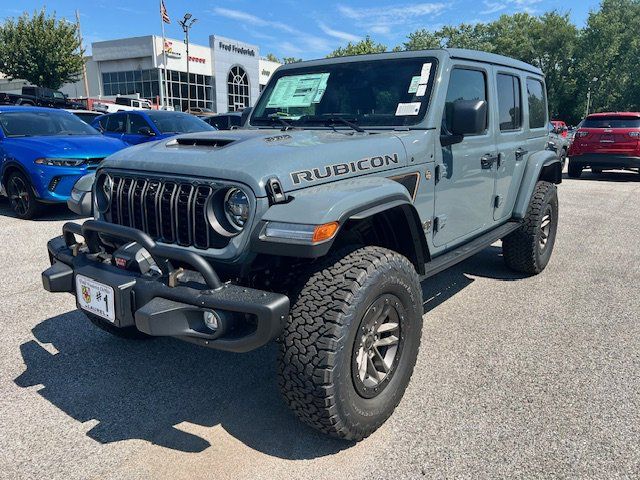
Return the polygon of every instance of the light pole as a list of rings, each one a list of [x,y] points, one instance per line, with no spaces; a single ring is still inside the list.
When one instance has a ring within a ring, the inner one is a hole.
[[[598,77],[593,77],[590,82],[588,87],[587,100],[586,110],[585,114],[585,118],[588,116],[590,107],[591,99],[591,90],[592,84],[598,81]]]
[[[189,111],[191,107],[190,79],[189,54],[189,30],[197,20],[193,15],[189,13],[185,13],[184,18],[178,22],[181,26],[185,34],[186,53],[187,69],[187,97],[188,101],[187,106],[187,111]]]

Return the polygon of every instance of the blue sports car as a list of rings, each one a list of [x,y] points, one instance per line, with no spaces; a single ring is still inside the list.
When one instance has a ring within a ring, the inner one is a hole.
[[[150,141],[158,140],[180,134],[214,130],[216,129],[199,118],[187,113],[171,111],[151,110],[133,110],[135,111],[118,112],[104,115],[97,118],[92,122],[92,126],[99,130],[106,136],[120,139],[130,145],[134,145]]]
[[[69,197],[74,183],[89,171],[95,170],[103,158],[128,146],[123,141],[106,137],[71,113],[63,110],[38,107],[16,106],[0,106],[0,193],[9,197],[13,209],[19,218],[28,219],[33,218],[40,213],[44,204],[65,203]]]

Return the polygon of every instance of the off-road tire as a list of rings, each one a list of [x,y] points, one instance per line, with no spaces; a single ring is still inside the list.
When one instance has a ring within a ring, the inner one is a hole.
[[[569,159],[568,170],[568,176],[571,178],[578,178],[582,175],[583,167],[580,165],[576,164],[570,160]]]
[[[552,253],[556,236],[558,220],[558,202],[556,185],[539,180],[529,204],[526,215],[521,226],[502,240],[503,257],[506,263],[511,269],[531,275],[540,273],[547,265]],[[550,215],[548,232],[543,221],[547,221],[547,215]],[[547,239],[542,247],[543,238]]]
[[[37,217],[42,213],[43,205],[37,199],[35,195],[34,190],[29,179],[25,177],[22,173],[15,171],[9,175],[6,184],[7,194],[9,197],[10,204],[13,211],[18,218],[25,220],[29,220]],[[11,197],[15,194],[14,187],[25,188],[20,201],[20,206],[17,205],[17,201]]]
[[[280,342],[279,369],[279,386],[286,402],[302,421],[331,436],[356,441],[366,438],[384,423],[399,403],[408,384],[414,368],[420,344],[423,310],[421,285],[415,267],[407,258],[391,250],[370,246],[361,248],[351,247],[321,261],[304,276],[304,283],[292,298],[292,308]],[[388,378],[375,396],[366,399],[357,386],[356,354],[362,349],[360,340],[365,331],[365,313],[369,314],[376,302],[387,301],[390,296],[397,299],[396,305],[400,327],[398,349]]]
[[[126,327],[120,328],[97,316],[84,312],[83,312],[93,324],[102,330],[120,338],[134,340],[147,340],[156,338],[141,332],[134,327]]]

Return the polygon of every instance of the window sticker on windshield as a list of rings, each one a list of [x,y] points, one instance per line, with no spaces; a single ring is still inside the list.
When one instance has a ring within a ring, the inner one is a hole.
[[[408,93],[412,93],[412,94],[417,92],[420,82],[421,76],[413,76],[408,90]]]
[[[428,63],[424,63],[421,70],[421,79],[420,83],[428,83],[429,78],[432,64],[430,62]]]
[[[278,79],[267,104],[267,108],[309,107],[313,103],[319,103],[325,92],[330,73],[316,73],[318,74],[295,75],[282,77]]]
[[[399,103],[395,112],[395,116],[414,116],[418,115],[420,110],[421,104],[420,102],[413,102],[411,103]]]
[[[426,82],[425,84],[420,84],[417,89],[415,94],[417,97],[421,97],[425,95],[427,86]]]

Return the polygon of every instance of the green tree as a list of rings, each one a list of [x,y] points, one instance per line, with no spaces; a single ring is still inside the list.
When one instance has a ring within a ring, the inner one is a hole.
[[[445,26],[440,29],[433,32],[423,29],[418,30],[408,35],[408,41],[403,44],[404,50],[415,50],[439,48],[463,48],[488,51],[491,51],[492,46],[487,40],[487,26],[481,23],[475,24],[463,24],[456,26]]]
[[[289,57],[283,57],[282,61],[284,64],[288,64],[300,62],[303,60],[301,58]]]
[[[83,64],[83,52],[80,44],[76,25],[67,21],[56,19],[55,14],[51,16],[46,15],[45,8],[31,16],[25,13],[16,20],[12,18],[6,20],[4,24],[0,26],[0,71],[12,78],[22,78],[36,85],[57,89],[67,82],[76,81],[81,73]]]
[[[339,47],[327,56],[327,58],[344,56],[357,55],[376,53],[382,53],[388,50],[384,44],[376,43],[368,36],[364,39],[355,43],[350,42],[344,47]]]
[[[609,111],[616,110],[629,111],[640,110],[640,38],[638,34],[640,27],[640,0],[603,0],[600,9],[590,13],[577,50],[577,63],[576,74],[580,94],[579,101],[583,113],[586,106],[586,91],[592,86],[592,111]],[[598,80],[593,82],[594,77]]]
[[[280,63],[280,60],[272,53],[268,53],[265,58],[269,61],[276,62]]]

